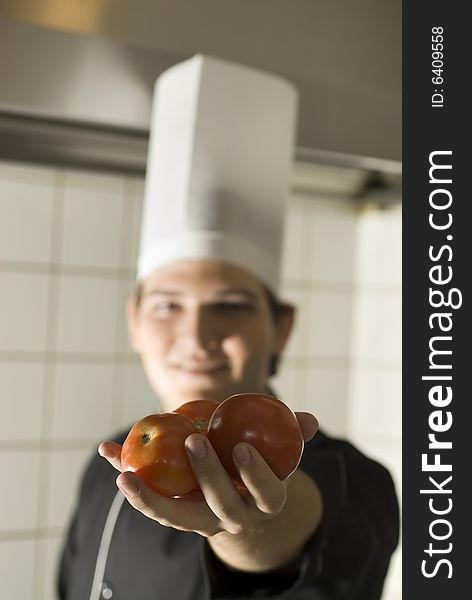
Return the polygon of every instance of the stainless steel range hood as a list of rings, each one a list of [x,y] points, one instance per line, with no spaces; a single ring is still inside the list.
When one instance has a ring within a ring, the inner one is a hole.
[[[2,19],[0,23],[0,155],[4,158],[20,158],[50,162],[74,162],[90,166],[105,166],[143,171],[145,161],[152,87],[156,74],[175,62],[176,58],[138,49],[94,36],[77,35]]]
[[[158,49],[146,44],[140,46],[100,35],[48,28],[33,23],[0,17],[0,158],[60,164],[69,164],[139,173],[144,173],[153,83],[158,75],[170,66],[189,57],[192,53]],[[345,128],[345,138],[340,132],[340,119],[335,117],[339,107],[339,98],[326,99],[326,90],[319,95],[318,110],[306,110],[316,93],[313,82],[296,82],[300,89],[302,106],[296,159],[300,163],[331,167],[336,165],[369,174],[373,172],[383,173],[397,181],[402,168],[392,145],[377,153],[376,143],[369,145],[369,135],[359,138],[357,147],[354,124]],[[385,110],[384,125],[390,131],[399,112],[395,115]],[[299,181],[303,187],[309,179],[305,172],[300,174]],[[331,127],[315,125],[321,119],[332,123]]]

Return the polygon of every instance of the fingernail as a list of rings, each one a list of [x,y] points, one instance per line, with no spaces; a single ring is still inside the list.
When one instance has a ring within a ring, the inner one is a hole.
[[[120,490],[124,493],[130,495],[136,494],[138,491],[138,487],[135,483],[118,481],[117,479],[117,484]]]
[[[237,461],[242,465],[248,465],[251,460],[251,455],[250,451],[248,447],[244,445],[239,445],[235,447],[234,451]]]
[[[197,438],[191,440],[186,443],[186,447],[193,456],[197,458],[201,458],[205,457],[206,453],[207,453],[206,444],[202,439]]]

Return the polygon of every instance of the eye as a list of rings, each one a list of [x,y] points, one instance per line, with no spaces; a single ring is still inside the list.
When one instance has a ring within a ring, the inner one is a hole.
[[[216,304],[216,308],[222,312],[230,312],[234,313],[239,312],[246,312],[252,310],[252,305],[244,302],[222,302]]]
[[[161,301],[155,303],[153,307],[153,312],[156,316],[161,317],[166,316],[177,309],[178,307],[177,305],[169,301]]]

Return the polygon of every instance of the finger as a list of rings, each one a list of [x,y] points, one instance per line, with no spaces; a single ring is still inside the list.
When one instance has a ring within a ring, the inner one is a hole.
[[[198,434],[192,434],[185,440],[185,446],[195,475],[208,505],[227,531],[231,533],[237,533],[241,532],[245,511],[245,505],[211,445],[205,436]]]
[[[317,432],[319,428],[319,423],[315,416],[310,413],[306,412],[295,412],[296,416],[300,426],[303,436],[305,442],[309,441]]]
[[[147,517],[156,521],[164,526],[186,531],[195,531],[201,535],[210,536],[222,531],[216,518],[205,502],[198,502],[171,499],[155,492],[148,487],[138,476],[131,472],[123,472],[116,480],[117,485],[131,505]]]
[[[238,443],[233,449],[233,458],[235,465],[239,471],[242,480],[249,491],[258,509],[265,514],[272,516],[279,514],[285,504],[287,492],[284,484],[275,474],[257,450],[249,444],[245,443]]]
[[[131,505],[149,518],[159,521],[163,526],[170,526],[171,522],[168,518],[168,507],[164,505],[169,502],[169,499],[155,493],[147,486],[132,472],[125,472],[118,476],[116,483],[119,488],[124,494]]]
[[[121,472],[121,446],[114,442],[104,442],[99,445],[98,449],[98,453],[103,457],[107,459],[114,468]]]

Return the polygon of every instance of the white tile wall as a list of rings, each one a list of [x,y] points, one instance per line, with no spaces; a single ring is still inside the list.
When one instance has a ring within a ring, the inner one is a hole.
[[[308,299],[309,303],[309,309],[308,324],[301,325],[306,329],[306,334],[308,338],[307,356],[315,358],[345,358],[349,355],[350,349],[352,322],[352,294],[344,292],[336,292],[320,291],[311,293]]]
[[[45,514],[40,515],[40,524],[44,527],[65,529],[69,523],[76,500],[79,487],[79,478],[82,474],[86,464],[98,447],[98,442],[79,449],[63,447],[45,452],[49,475],[46,493]]]
[[[0,422],[0,441],[39,441],[41,433],[44,387],[44,365],[39,363],[17,362],[0,362],[1,417]],[[21,420],[17,419],[21,414]]]
[[[142,207],[144,195],[144,181],[140,178],[129,178],[126,183],[126,193],[125,212],[126,218],[125,225],[126,225],[123,242],[124,252],[124,265],[135,272],[137,262],[141,224]]]
[[[61,440],[86,440],[95,441],[106,437],[112,429],[112,421],[114,394],[114,368],[112,364],[57,364],[55,371],[55,382],[52,395],[53,404],[51,426],[51,438]]]
[[[307,244],[307,237],[300,234],[305,228],[305,217],[300,206],[294,206],[293,210],[288,212],[286,219],[283,250],[282,255],[282,274],[285,279],[301,280],[306,274],[305,266],[303,258],[305,249]]]
[[[49,275],[41,273],[32,273],[0,271],[0,290],[2,290],[2,309],[0,313],[0,351],[21,352],[40,352],[46,350],[49,283]]]
[[[52,168],[41,165],[37,166],[31,164],[6,161],[0,161],[0,181],[16,184],[26,184],[31,185],[35,188],[41,187],[54,188],[57,169]]]
[[[118,302],[120,286],[118,279],[110,279],[94,277],[63,275],[59,284],[59,306],[56,344],[55,349],[61,352],[104,353],[114,353],[117,341],[117,330]]]
[[[360,213],[358,235],[356,241],[356,292],[353,304],[353,323],[351,353],[351,375],[347,419],[347,431],[351,439],[365,452],[389,468],[401,501],[401,475],[402,463],[401,430],[402,407],[401,388],[401,335],[402,329],[401,306],[401,209],[397,206],[383,210],[376,210],[371,207]],[[401,597],[401,544],[394,555],[390,572],[385,584],[384,600],[395,600]]]
[[[298,370],[295,366],[289,364],[288,360],[282,360],[280,366],[279,371],[276,376],[272,378],[271,383],[272,388],[275,394],[294,410],[302,410],[297,403],[298,399],[297,391],[298,387],[298,381],[300,376]]]
[[[63,536],[51,535],[50,537],[37,541],[35,572],[35,591],[34,600],[52,600],[56,598],[56,584],[58,572],[58,568],[63,540]]]
[[[73,506],[82,469],[100,441],[161,406],[128,343],[125,319],[125,301],[134,284],[143,191],[142,178],[0,163],[0,287],[3,291],[0,318],[0,375],[3,418],[0,424],[0,456],[9,467],[4,480],[8,491],[0,500],[0,533],[10,537],[0,542],[0,597],[28,600],[52,600],[60,542]],[[274,388],[293,409],[314,411],[326,432],[361,441],[364,449],[387,463],[398,480],[400,414],[396,400],[399,390],[400,210],[358,212],[350,202],[304,196],[290,198],[283,255],[283,296],[297,305],[298,319],[279,373],[272,381]],[[401,585],[397,562],[384,593],[384,600],[396,600]],[[29,496],[17,494],[27,478]],[[16,422],[22,422],[21,432],[13,428]],[[27,449],[18,450],[25,440]]]
[[[0,173],[0,213],[2,217],[0,221],[0,260],[36,262],[41,263],[49,263],[51,256],[51,251],[54,199],[55,192],[54,183],[54,171],[47,170],[43,173],[38,169],[20,178],[2,178]]]
[[[400,288],[402,281],[402,232],[401,228],[402,212],[400,206],[396,205],[383,210],[368,209],[362,213],[359,222],[359,234],[357,240],[357,260],[356,279],[359,284],[381,285]]]
[[[310,305],[309,301],[311,292],[286,289],[283,293],[283,298],[295,306],[295,319],[293,329],[290,337],[287,342],[284,357],[302,357],[307,355],[309,340],[310,340],[309,329],[306,325],[309,318]]]
[[[348,387],[349,383],[348,374],[346,367],[320,367],[312,367],[301,379],[301,388],[299,392],[300,401],[299,405],[301,410],[312,412],[318,418],[321,428],[332,435],[344,437],[346,430],[346,419],[347,403],[349,391]]]
[[[6,532],[26,530],[32,530],[37,526],[40,470],[40,457],[38,451],[24,450],[20,448],[13,450],[0,450],[0,464],[9,468],[2,468],[2,491],[0,495],[0,531]]]
[[[135,364],[127,364],[124,369],[123,388],[123,419],[122,423],[131,424],[146,415],[158,412],[162,409],[160,400],[152,389],[144,373],[140,363]]]
[[[10,540],[8,541],[0,541],[0,597],[4,599],[19,599],[23,600],[36,598],[33,586],[35,550],[35,544],[34,540]]]
[[[361,435],[383,436],[394,439],[399,442],[401,438],[402,422],[401,397],[402,397],[401,380],[398,374],[398,369],[373,369],[363,362],[363,366],[353,369],[350,390],[350,401],[348,414],[349,422],[349,431]]]
[[[382,290],[374,292],[360,291],[354,304],[354,317],[355,327],[353,333],[353,356],[357,359],[379,361],[401,361],[402,350],[401,325],[401,294],[397,292],[386,292]]]
[[[128,298],[136,289],[136,283],[134,278],[132,279],[127,279],[120,282],[119,287],[118,299],[117,318],[117,351],[125,354],[132,355],[134,352],[131,347],[129,339],[126,317],[126,305]]]
[[[65,264],[98,267],[112,267],[117,268],[121,266],[121,233],[124,196],[124,183],[123,178],[84,173],[69,172],[66,177],[66,184],[63,196],[63,221],[61,262]]]
[[[354,273],[355,255],[353,251],[357,234],[357,215],[351,206],[347,211],[346,202],[333,199],[323,200],[314,200],[306,224],[309,233],[307,242],[308,254],[308,263],[305,268],[306,275],[312,281],[347,284],[354,281]]]

